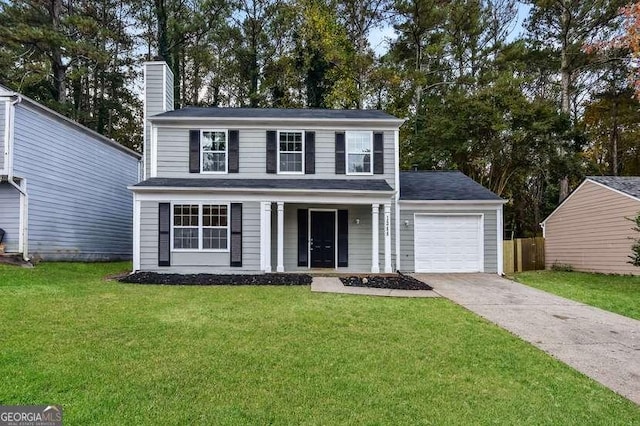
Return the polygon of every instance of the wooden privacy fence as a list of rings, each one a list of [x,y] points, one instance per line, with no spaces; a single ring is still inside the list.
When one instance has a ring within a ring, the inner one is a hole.
[[[505,274],[534,270],[541,270],[545,269],[545,262],[544,237],[536,237],[534,238],[528,238],[503,241],[503,269]]]

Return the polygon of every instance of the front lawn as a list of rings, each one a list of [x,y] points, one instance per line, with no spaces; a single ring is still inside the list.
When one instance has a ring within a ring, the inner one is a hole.
[[[519,339],[444,299],[399,299],[311,293],[308,287],[184,287],[125,284],[103,281],[102,276],[129,268],[122,264],[43,264],[32,270],[0,266],[0,404],[63,404],[65,424],[323,424],[631,424],[640,422],[640,408]]]
[[[530,271],[516,274],[515,279],[524,284],[570,299],[594,306],[629,317],[640,320],[640,276],[626,276],[610,275],[576,272],[541,271]]]

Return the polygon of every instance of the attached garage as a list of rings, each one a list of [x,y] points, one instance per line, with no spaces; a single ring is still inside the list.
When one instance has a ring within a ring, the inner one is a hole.
[[[401,190],[399,204],[400,213],[399,270],[407,272],[436,273],[471,273],[475,272],[502,273],[502,208],[505,201],[467,176],[457,171],[430,171],[426,172],[401,172],[400,176]]]
[[[483,272],[484,268],[483,255],[483,214],[453,214],[417,213],[414,216],[414,238],[415,272]]]

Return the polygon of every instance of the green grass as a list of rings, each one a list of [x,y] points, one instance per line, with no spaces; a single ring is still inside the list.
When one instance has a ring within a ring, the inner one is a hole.
[[[640,409],[634,404],[471,313],[443,299],[399,299],[311,293],[307,287],[181,287],[128,285],[103,280],[104,275],[128,269],[128,264],[59,264],[42,264],[33,270],[0,266],[0,404],[63,404],[66,424],[325,424],[640,424]]]
[[[577,272],[539,271],[517,273],[515,279],[521,283],[577,301],[626,316],[640,320],[640,276],[609,275]]]

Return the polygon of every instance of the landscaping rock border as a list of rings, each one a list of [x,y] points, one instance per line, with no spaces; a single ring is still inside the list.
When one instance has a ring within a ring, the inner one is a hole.
[[[340,279],[345,286],[377,288],[407,290],[433,290],[433,288],[427,284],[410,276],[398,273],[397,275],[384,275],[358,276],[340,277]]]
[[[168,274],[149,272],[138,272],[120,279],[119,281],[124,283],[143,284],[184,285],[250,285],[255,286],[268,285],[287,286],[310,285],[312,280],[311,275],[301,274],[284,274],[280,273],[264,274],[227,274],[223,275],[213,274]]]

